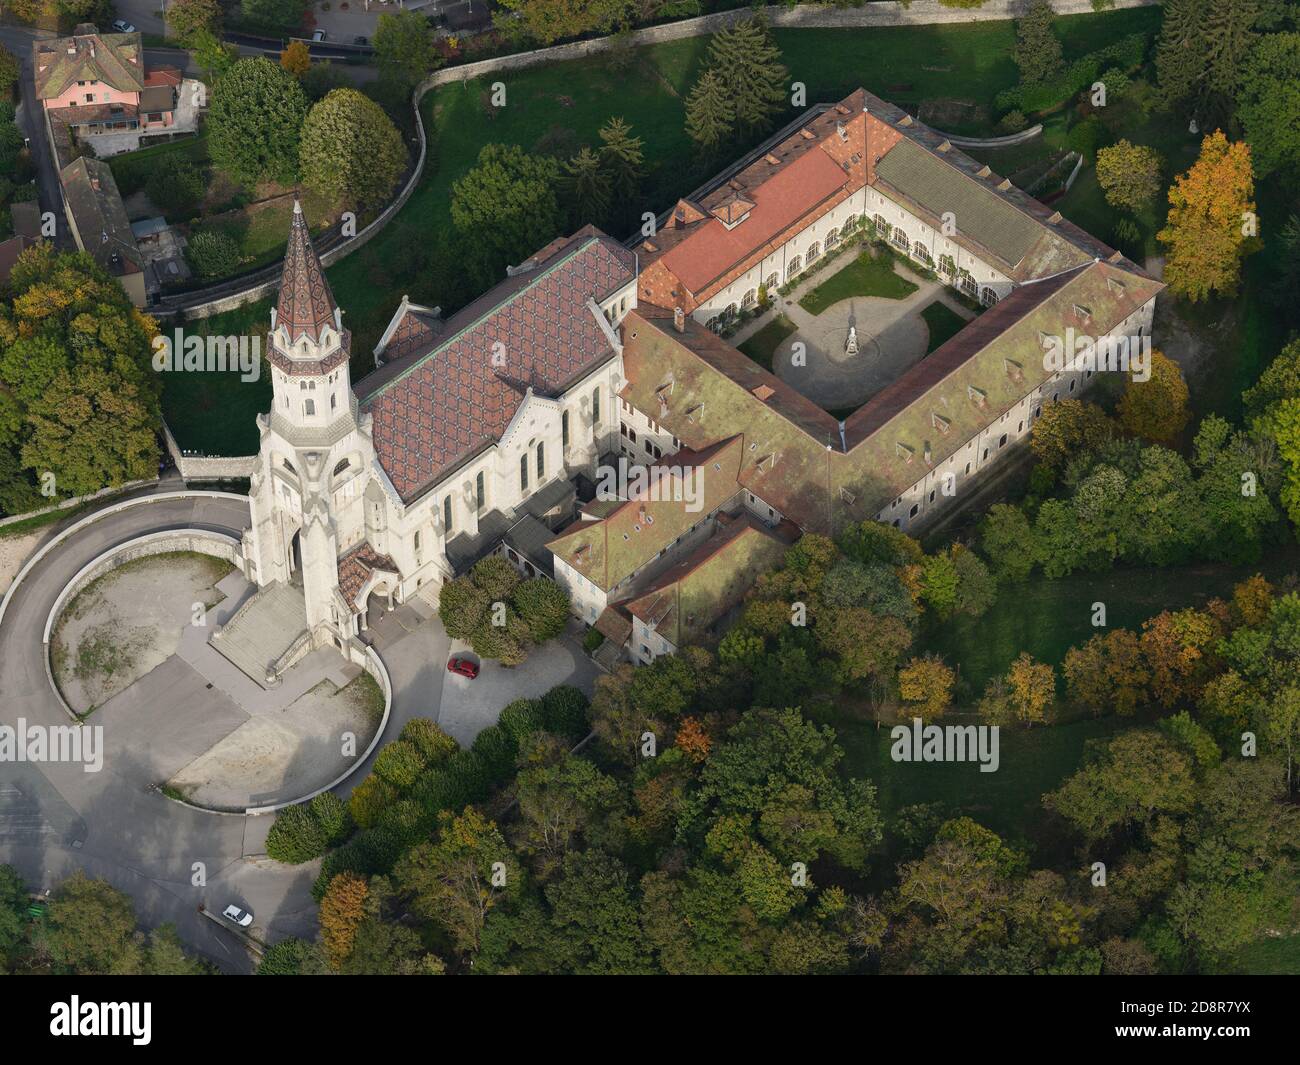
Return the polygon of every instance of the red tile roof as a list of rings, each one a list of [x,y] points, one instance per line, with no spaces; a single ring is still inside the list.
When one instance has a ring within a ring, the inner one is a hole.
[[[364,541],[338,559],[338,573],[339,587],[350,606],[357,608],[356,598],[367,581],[375,570],[387,571],[397,574],[399,569],[390,557],[379,553],[368,542]]]
[[[811,150],[780,170],[745,196],[755,202],[746,219],[730,230],[716,217],[698,226],[692,233],[663,256],[661,261],[694,293],[701,293],[711,282],[791,226],[800,218],[843,189],[851,179],[824,150]]]
[[[609,338],[586,303],[600,300],[635,278],[635,256],[603,235],[574,240],[567,251],[554,255],[534,271],[517,274],[447,321],[444,331],[430,345],[386,364],[360,383],[363,409],[374,415],[374,442],[379,460],[403,500],[410,501],[463,461],[501,437],[529,389],[553,396],[614,354]],[[503,356],[505,365],[493,365],[494,350]]]
[[[336,305],[311,242],[307,224],[299,203],[296,199],[286,251],[277,306],[276,325],[287,327],[291,344],[304,335],[319,342],[323,326],[336,327]]]

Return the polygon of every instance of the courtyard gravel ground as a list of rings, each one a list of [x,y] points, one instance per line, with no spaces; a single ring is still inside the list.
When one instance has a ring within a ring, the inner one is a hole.
[[[68,604],[51,638],[51,660],[56,681],[69,705],[80,714],[102,705],[168,659],[178,648],[184,628],[191,623],[196,602],[210,608],[224,597],[214,586],[233,569],[228,563],[201,554],[178,552],[137,559],[93,581]]]

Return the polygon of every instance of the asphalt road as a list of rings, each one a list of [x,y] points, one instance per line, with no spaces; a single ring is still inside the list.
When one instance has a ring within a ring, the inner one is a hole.
[[[21,97],[16,116],[17,125],[27,139],[36,168],[39,203],[42,211],[53,212],[57,220],[56,246],[72,249],[74,245],[71,235],[65,232],[61,187],[39,109],[32,105],[35,101],[32,60],[32,43],[37,39],[54,35],[30,29],[0,26],[0,43],[19,58],[21,65]]]

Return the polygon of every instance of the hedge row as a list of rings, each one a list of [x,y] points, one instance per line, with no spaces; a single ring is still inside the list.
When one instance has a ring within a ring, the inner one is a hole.
[[[318,901],[334,876],[346,871],[368,876],[389,872],[401,854],[432,834],[441,811],[460,811],[467,805],[482,801],[514,776],[519,749],[527,735],[549,731],[574,744],[589,732],[588,702],[583,692],[571,686],[558,686],[537,700],[519,699],[504,708],[497,724],[481,731],[468,751],[457,748],[429,719],[413,719],[403,730],[402,737],[382,748],[371,775],[355,788],[348,807],[360,829],[349,841],[325,856],[312,893]],[[423,758],[415,775],[410,772],[416,756]]]
[[[1100,50],[1087,54],[1071,64],[1057,77],[1040,85],[1023,85],[1001,91],[995,99],[999,111],[1017,109],[1027,113],[1049,110],[1063,103],[1096,82],[1104,71],[1116,67],[1126,71],[1133,70],[1144,62],[1148,44],[1148,34],[1136,33],[1124,37]]]

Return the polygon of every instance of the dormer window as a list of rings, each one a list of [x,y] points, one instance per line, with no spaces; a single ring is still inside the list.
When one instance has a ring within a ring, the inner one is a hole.
[[[932,412],[931,417],[932,426],[937,429],[943,434],[947,434],[951,428],[951,420],[936,412]]]
[[[983,390],[974,386],[968,386],[967,390],[968,398],[978,407],[982,408],[986,406],[987,402],[987,393]]]
[[[909,463],[914,459],[915,449],[900,441],[896,443],[896,455],[904,460],[904,462]]]

